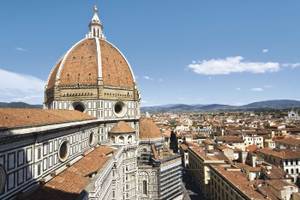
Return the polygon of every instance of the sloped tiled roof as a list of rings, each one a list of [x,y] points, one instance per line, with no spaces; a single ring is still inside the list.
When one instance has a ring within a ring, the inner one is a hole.
[[[94,117],[87,115],[89,114],[82,113],[78,111],[68,110],[54,110],[38,109],[4,108],[0,108],[0,129],[4,129],[21,128],[39,126],[57,124],[63,123],[80,121],[96,119]]]
[[[26,197],[27,200],[48,200],[52,199],[59,200],[72,200],[78,198],[80,194],[84,189],[90,182],[90,175],[97,172],[102,168],[109,158],[107,155],[113,152],[113,149],[107,146],[100,146],[80,160],[55,177],[32,193],[30,196]]]
[[[300,151],[298,150],[295,151],[287,149],[280,150],[280,149],[263,148],[263,149],[256,150],[260,153],[265,155],[270,156],[276,157],[282,159],[300,159]]]
[[[109,132],[112,133],[117,133],[115,134],[122,133],[131,133],[136,131],[127,123],[123,121],[118,122]]]

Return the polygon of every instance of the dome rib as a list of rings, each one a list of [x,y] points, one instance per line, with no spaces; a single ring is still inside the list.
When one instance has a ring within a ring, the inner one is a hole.
[[[50,74],[49,74],[47,82],[46,89],[49,89],[54,87],[56,82],[56,75],[59,67],[60,67],[63,57],[64,56],[62,56],[51,70]]]
[[[59,80],[60,78],[62,69],[66,61],[66,59],[68,56],[73,50],[78,45],[82,42],[88,39],[89,38],[84,38],[79,41],[68,50],[63,59],[59,68],[58,67],[58,71],[56,75],[56,80]]]
[[[102,62],[101,51],[101,47],[100,42],[97,37],[96,39],[95,37],[97,51],[97,55],[98,69],[98,80],[103,80],[102,67]]]
[[[123,53],[119,50],[117,46],[116,46],[110,42],[106,40],[105,41],[117,50],[121,55],[126,62],[129,67],[131,74],[133,78],[133,82],[136,83],[135,76],[133,72],[132,68],[129,62]]]

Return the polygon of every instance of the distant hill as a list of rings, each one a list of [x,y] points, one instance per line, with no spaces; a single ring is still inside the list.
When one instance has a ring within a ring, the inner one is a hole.
[[[240,106],[236,106],[220,104],[206,104],[208,105],[198,104],[191,105],[185,104],[172,104],[156,106],[141,107],[142,112],[148,112],[152,113],[159,112],[188,112],[192,111],[196,112],[215,111],[236,111],[234,110],[249,111],[263,109],[285,109],[300,108],[300,101],[294,100],[287,100],[274,100],[255,102],[245,105]],[[8,103],[4,102],[0,102],[0,108],[42,108],[42,105],[33,105],[22,102],[12,102]]]
[[[193,105],[181,104],[175,104],[167,105],[155,106],[143,107],[141,108],[142,112],[148,112],[152,113],[157,112],[186,112],[193,111],[197,112],[214,111],[235,111],[239,110],[243,111],[249,111],[263,109],[283,109],[300,108],[300,101],[294,100],[271,100],[267,101],[264,101],[251,103],[246,105],[238,106],[227,105],[219,104],[210,104],[206,105],[198,104]]]
[[[0,102],[0,108],[42,108],[42,105],[33,105],[22,102],[12,102],[8,103],[4,102]]]
[[[294,100],[271,100],[267,101],[263,101],[251,103],[240,107],[248,109],[253,108],[264,108],[279,109],[283,109],[300,107],[300,101]]]

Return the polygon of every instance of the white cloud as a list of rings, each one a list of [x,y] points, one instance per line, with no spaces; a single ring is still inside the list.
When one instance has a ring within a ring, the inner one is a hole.
[[[18,51],[27,52],[28,50],[21,47],[16,47],[17,52]]]
[[[262,49],[262,53],[268,53],[269,51],[269,49]]]
[[[142,77],[145,79],[148,80],[155,80],[149,76],[146,75]]]
[[[264,89],[259,87],[255,88],[251,88],[251,91],[257,92],[261,92],[265,90]]]
[[[287,67],[294,68],[300,67],[300,63],[286,63],[282,64],[283,67]]]
[[[233,73],[239,73],[246,72],[258,74],[259,73],[274,72],[279,71],[280,67],[280,64],[276,62],[254,62],[244,61],[244,58],[240,56],[236,56],[234,57],[228,57],[224,59],[216,59],[204,60],[197,62],[192,62],[194,63],[188,65],[188,68],[192,69],[195,73],[199,74],[208,75],[225,75]]]
[[[235,88],[237,91],[240,91],[241,89],[242,88],[239,87]]]
[[[41,104],[43,101],[43,95],[45,82],[42,80],[38,78],[31,76],[23,74],[20,74],[4,70],[0,68],[0,101],[8,102],[15,101],[22,101],[28,103],[37,104]]]

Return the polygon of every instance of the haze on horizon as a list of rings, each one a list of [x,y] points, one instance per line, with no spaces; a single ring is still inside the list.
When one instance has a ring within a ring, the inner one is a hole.
[[[119,47],[128,59],[132,66],[140,89],[142,93],[142,106],[182,103],[189,104],[209,104],[213,103],[235,105],[240,105],[258,101],[273,99],[300,99],[299,87],[300,67],[300,26],[297,26],[300,16],[299,10],[300,2],[295,0],[287,2],[261,1],[241,2],[237,0],[223,2],[217,1],[202,1],[192,0],[185,2],[179,0],[127,1],[91,1],[75,0],[71,2],[51,1],[22,1],[13,0],[1,2],[0,13],[1,36],[0,41],[0,101],[22,101],[35,104],[41,104],[43,100],[44,85],[50,71],[57,61],[75,42],[84,37],[88,29],[87,25],[91,17],[93,4],[97,2],[100,12],[100,16],[104,26],[104,31],[107,38]]]

